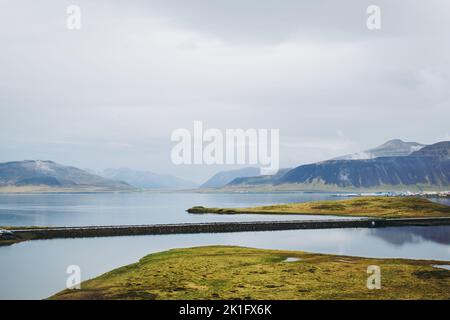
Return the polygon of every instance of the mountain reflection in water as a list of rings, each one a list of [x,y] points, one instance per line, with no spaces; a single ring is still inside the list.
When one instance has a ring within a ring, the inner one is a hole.
[[[450,234],[448,226],[438,226],[431,228],[413,227],[391,228],[387,228],[369,229],[369,235],[380,238],[385,241],[391,244],[399,246],[410,243],[418,243],[423,241],[424,239],[430,241],[437,243],[446,245],[450,245]]]

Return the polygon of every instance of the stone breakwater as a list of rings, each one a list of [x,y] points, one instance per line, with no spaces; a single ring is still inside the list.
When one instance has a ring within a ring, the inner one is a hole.
[[[246,232],[309,229],[359,228],[378,228],[400,226],[427,226],[450,225],[450,218],[410,218],[406,219],[363,219],[327,220],[264,221],[244,222],[225,222],[203,223],[175,224],[142,225],[105,226],[42,228],[14,230],[8,236],[8,240],[14,239],[18,241],[44,239],[67,238],[100,237],[145,235],[184,234],[208,233]]]

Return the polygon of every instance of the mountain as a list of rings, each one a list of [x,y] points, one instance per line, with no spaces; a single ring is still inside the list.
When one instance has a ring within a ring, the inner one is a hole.
[[[193,182],[186,180],[170,175],[161,174],[157,174],[152,172],[144,171],[139,171],[126,168],[121,168],[119,169],[107,169],[99,173],[101,176],[112,179],[124,181],[131,185],[135,187],[141,188],[152,189],[170,189],[174,190],[195,188],[198,186]]]
[[[423,148],[413,153],[412,156],[419,157],[429,157],[436,158],[442,160],[450,160],[450,141],[443,141],[445,142],[440,142]]]
[[[17,188],[26,187],[58,189],[70,189],[75,191],[88,190],[105,191],[128,190],[133,188],[125,182],[108,179],[99,176],[71,166],[66,166],[50,161],[30,160],[13,162],[0,163],[0,188]]]
[[[199,188],[218,188],[222,187],[226,185],[232,181],[237,178],[246,177],[254,177],[260,175],[260,168],[248,167],[249,168],[236,169],[238,170],[222,171],[217,173],[203,184]]]
[[[420,150],[422,148],[426,146],[416,142],[405,142],[399,139],[395,139],[387,142],[375,148],[360,152],[337,157],[330,160],[351,160],[372,159],[380,157],[407,156],[411,154],[416,151]]]
[[[276,174],[272,175],[264,175],[248,177],[240,177],[236,178],[226,185],[225,187],[247,187],[252,186],[269,185],[273,185],[277,183],[284,175],[292,169],[290,168],[284,168],[279,170]]]
[[[448,188],[450,184],[450,142],[446,141],[424,147],[408,156],[396,156],[359,160],[332,160],[300,166],[288,172],[278,181],[276,185],[295,185],[305,187],[331,189],[359,188],[368,189],[400,187],[407,187],[419,189],[431,187],[440,188]]]

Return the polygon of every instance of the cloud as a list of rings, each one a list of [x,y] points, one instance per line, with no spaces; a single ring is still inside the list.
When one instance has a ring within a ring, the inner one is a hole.
[[[377,1],[382,10],[382,30],[374,32],[366,28],[366,9],[370,2],[357,0],[339,1],[210,0],[76,1],[82,11],[82,30],[70,31],[65,28],[66,8],[72,1],[3,0],[0,15],[0,41],[4,44],[0,53],[0,161],[42,157],[94,168],[125,166],[151,170],[172,171],[190,177],[205,176],[217,169],[199,168],[188,170],[170,165],[170,135],[173,129],[191,127],[194,120],[202,120],[209,128],[280,128],[283,167],[316,161],[375,146],[395,136],[431,144],[447,130],[449,117],[450,57],[449,29],[450,5],[449,1]],[[52,141],[65,141],[56,146]]]

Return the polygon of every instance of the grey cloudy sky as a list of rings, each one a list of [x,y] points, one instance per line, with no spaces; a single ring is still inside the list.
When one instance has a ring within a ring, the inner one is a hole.
[[[375,146],[393,138],[429,143],[450,139],[450,2],[446,0],[333,1],[267,0],[130,0],[126,1],[100,0],[0,0],[0,161],[31,159],[50,159],[61,163],[98,170],[110,167],[128,167],[174,174],[200,182],[222,167],[176,167],[170,162],[171,132],[178,128],[192,128],[194,120],[202,120],[207,128],[280,128],[281,166],[286,167],[321,160]],[[372,32],[366,28],[366,8],[371,4],[379,5],[382,11],[382,30]],[[81,6],[82,28],[78,32],[66,29],[66,7],[73,4]]]

